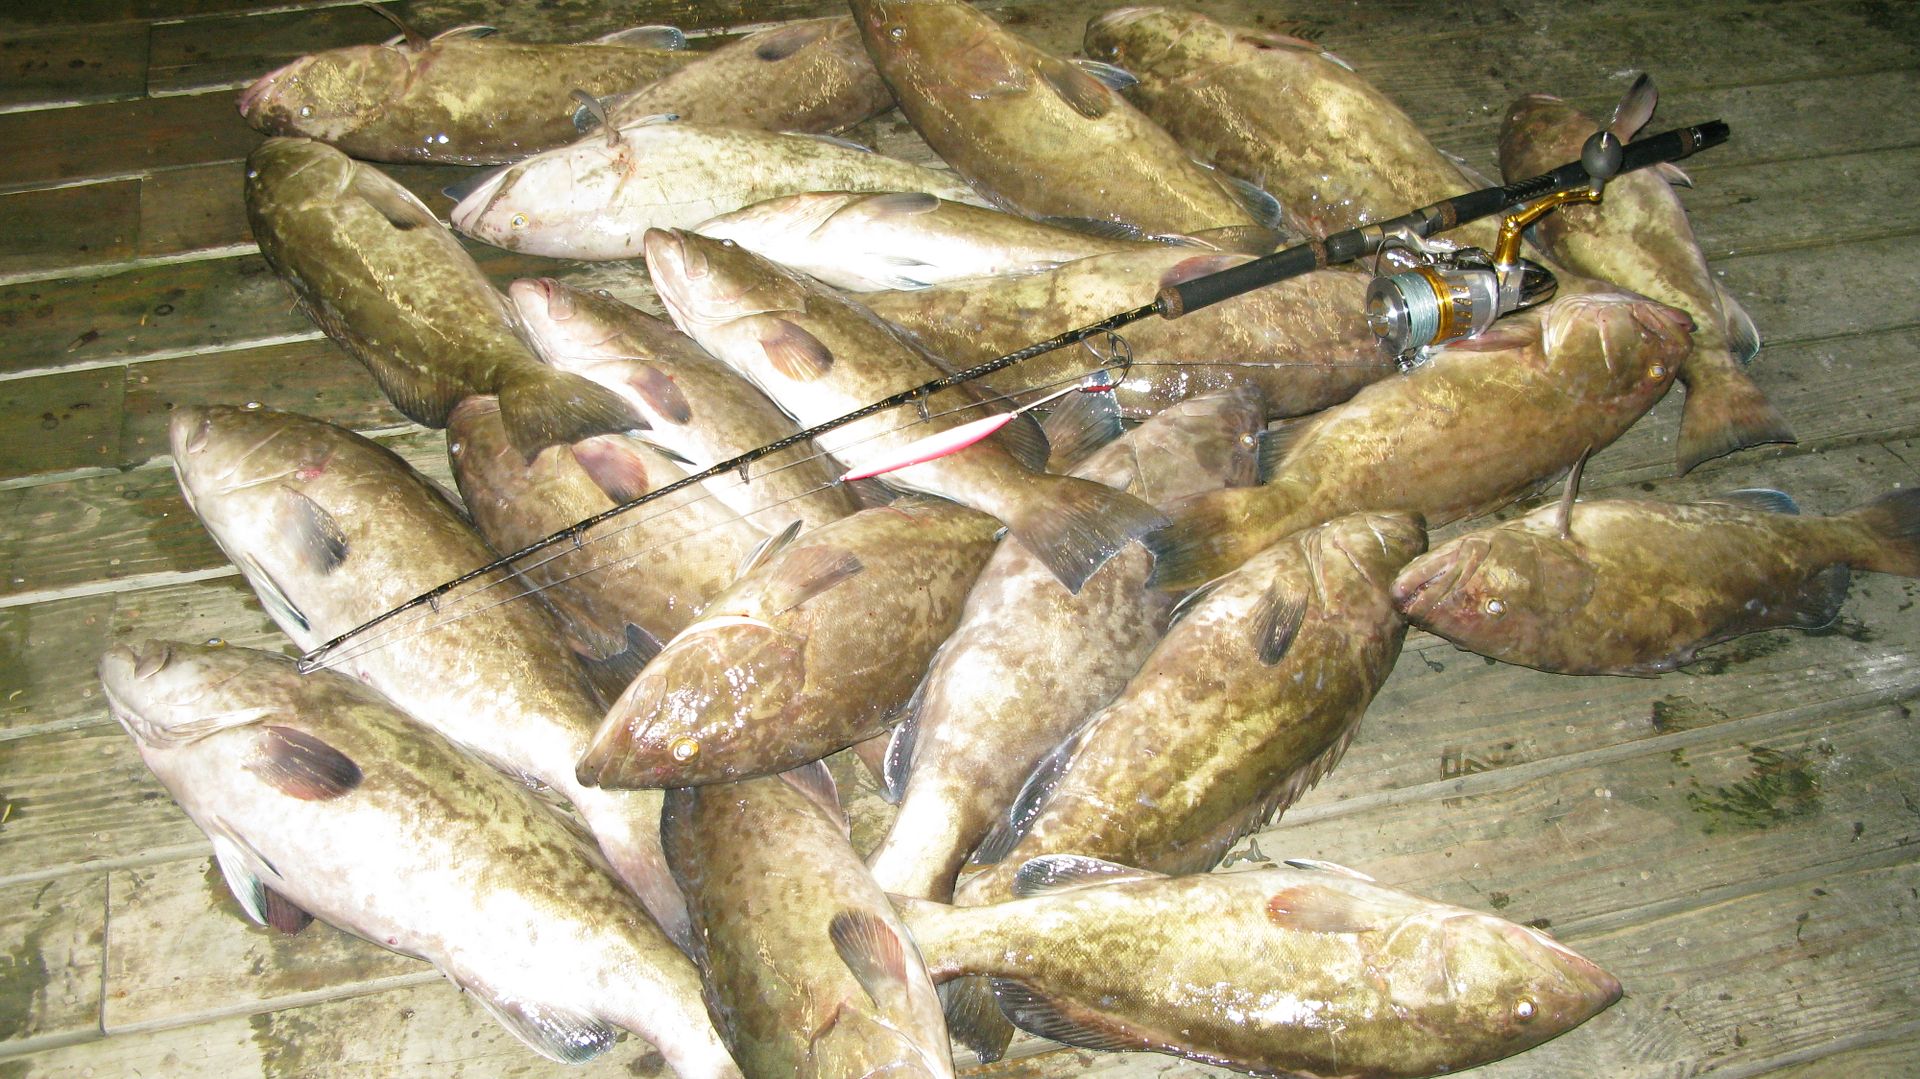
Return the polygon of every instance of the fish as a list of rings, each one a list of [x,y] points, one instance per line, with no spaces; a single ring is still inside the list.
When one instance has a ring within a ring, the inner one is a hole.
[[[1167,588],[1191,588],[1218,577],[1289,533],[1341,513],[1402,510],[1417,513],[1433,528],[1500,508],[1612,442],[1664,395],[1692,341],[1686,313],[1633,294],[1569,290],[1548,303],[1505,318],[1482,336],[1451,343],[1409,374],[1375,383],[1340,405],[1269,434],[1270,477],[1258,487],[1208,492],[1169,508],[1168,542],[1177,554],[1156,564],[1156,583]]]
[[[1137,249],[1147,245],[1142,241],[1107,239],[1001,212],[943,200],[925,193],[807,192],[762,202],[721,215],[695,226],[692,231],[714,239],[730,240],[777,263],[846,291],[912,290],[971,278],[1039,272],[1087,256]]]
[[[252,921],[292,934],[317,918],[377,944],[429,962],[535,1052],[559,1063],[580,1063],[612,1047],[619,1026],[648,1039],[681,1077],[740,1075],[702,1009],[698,972],[627,891],[589,841],[528,790],[414,722],[375,691],[335,671],[302,674],[290,657],[245,648],[153,640],[110,647],[99,661],[99,675],[111,713],[133,739],[145,763],[209,840],[226,884]]]
[[[858,303],[726,242],[676,230],[654,230],[647,235],[647,265],[663,304],[679,328],[751,381],[803,425],[813,427],[945,375],[938,360],[911,344]],[[951,499],[997,517],[1074,593],[1111,556],[1137,539],[1158,550],[1151,536],[1166,520],[1140,500],[1089,481],[1041,472],[1047,453],[1038,427],[1023,416],[958,453],[890,472],[881,478],[890,486]],[[963,383],[934,401],[924,421],[914,425],[905,410],[887,410],[816,437],[818,446],[853,469],[916,440],[980,418],[987,401],[980,390]]]
[[[494,554],[444,492],[387,449],[353,432],[295,413],[224,406],[180,406],[173,413],[168,430],[173,462],[184,500],[296,647],[307,652],[442,583],[494,561]],[[685,940],[686,914],[658,846],[659,794],[589,791],[574,780],[574,767],[603,711],[550,613],[514,576],[500,570],[407,620],[390,623],[331,656],[325,664],[375,688],[416,720],[505,772],[572,803],[618,874],[671,936]]]
[[[518,333],[511,307],[458,241],[412,193],[382,173],[324,144],[304,139],[270,138],[248,156],[244,196],[248,219],[265,261],[293,290],[299,306],[330,338],[366,366],[385,395],[412,421],[439,429],[458,400],[478,392],[497,395],[513,445],[528,457],[544,446],[640,427],[643,423],[619,397],[587,380],[544,365]]]
[[[1363,387],[1398,370],[1365,321],[1367,274],[1347,269],[1324,269],[1275,283],[1172,320],[1150,317],[1117,331],[1131,362],[1114,395],[1125,414],[1138,419],[1188,397],[1250,385],[1259,389],[1273,419],[1301,415],[1342,402]],[[1021,349],[1034,342],[1153,303],[1162,289],[1249,262],[1249,256],[1160,246],[1085,258],[1034,274],[955,282],[912,292],[876,292],[860,298],[875,314],[906,331],[916,342],[955,365],[965,367]],[[1069,348],[1038,356],[983,381],[1007,394],[1069,376],[1089,362],[1086,349]],[[1104,356],[1115,347],[1103,337],[1091,341]]]
[[[523,325],[543,358],[557,368],[583,376],[620,394],[649,427],[640,437],[698,471],[795,434],[800,428],[760,391],[668,323],[615,299],[547,278],[515,280],[507,290]],[[851,514],[858,507],[845,489],[832,487],[833,473],[809,442],[756,462],[746,480],[734,474],[704,483],[713,496],[768,534],[777,534],[795,519],[807,530]]]
[[[612,123],[618,127],[655,115],[676,115],[686,121],[729,124],[771,131],[835,134],[893,107],[893,96],[873,65],[849,15],[797,21],[751,33],[709,52],[666,76],[604,102]]]
[[[1355,870],[1327,862],[1296,861],[1234,873],[1167,876],[1086,856],[1052,855],[1024,862],[1008,902],[959,908],[902,899],[901,912],[937,982],[962,974],[990,976],[999,1007],[1021,1027],[1042,1036],[1098,1051],[1155,1051],[1254,1074],[1311,1077],[1411,1077],[1450,1073],[1521,1052],[1583,1023],[1621,998],[1621,983],[1598,965],[1535,929],[1380,884]]]
[[[1082,67],[1034,46],[962,0],[852,0],[851,9],[868,51],[908,120],[940,157],[1003,208],[1041,220],[1130,237],[1202,234],[1224,246],[1257,254],[1270,252],[1282,237],[1272,199],[1199,164],[1167,134],[1111,87]]]
[[[749,204],[806,190],[921,191],[951,200],[986,205],[957,175],[888,157],[839,140],[653,117],[538,154],[490,174],[470,190],[460,189],[449,219],[456,231],[496,246],[526,253],[587,260],[640,258],[644,235],[651,228],[687,227]]]
[[[249,125],[266,135],[314,138],[357,158],[381,162],[479,165],[509,162],[575,140],[573,89],[600,96],[630,90],[691,64],[698,55],[684,50],[685,36],[672,27],[636,27],[581,44],[536,44],[502,40],[490,26],[463,26],[428,38],[410,28],[390,43],[333,49],[306,55],[253,81],[239,96],[238,110]]]
[[[1558,673],[1656,675],[1690,664],[1701,648],[1747,633],[1784,626],[1816,630],[1834,622],[1848,591],[1851,568],[1920,577],[1920,489],[1899,490],[1837,516],[1801,516],[1792,497],[1775,490],[1749,488],[1686,504],[1634,499],[1575,500],[1576,483],[1570,480],[1561,500],[1515,519],[1457,537],[1409,564],[1394,583],[1394,601],[1413,623],[1481,655]]]
[[[572,650],[587,662],[599,688],[616,698],[667,640],[692,623],[702,607],[730,585],[739,563],[770,536],[697,487],[634,509],[579,534],[577,543],[563,543],[517,564],[520,573],[558,613]],[[462,402],[448,420],[448,451],[457,488],[476,528],[495,551],[514,552],[689,474],[678,464],[639,439],[624,435],[598,436],[570,446],[547,447],[529,463],[505,439],[494,399],[477,395]]]
[[[961,880],[954,899],[969,907],[1009,897],[1020,865],[1040,855],[1073,853],[1179,875],[1210,869],[1239,840],[1282,812],[1337,764],[1398,655],[1407,626],[1387,594],[1396,572],[1426,546],[1425,532],[1408,514],[1354,514],[1294,533],[1184,603],[1169,629],[1121,691],[1046,756],[973,856],[987,868]],[[988,1060],[998,1056],[1011,1032],[982,1002],[986,985],[977,979],[948,992],[951,1033]]]
[[[723,786],[691,787],[669,791],[661,829],[670,862],[690,904],[696,929],[697,953],[712,1017],[746,1076],[769,1078],[895,1076],[952,1077],[953,1069],[943,1013],[930,976],[899,915],[853,851],[833,780],[822,762],[798,770]]]
[[[890,747],[885,771],[900,810],[868,863],[889,894],[948,900],[959,870],[1043,756],[1123,688],[1159,639],[1176,596],[1145,586],[1151,567],[1143,551],[1129,549],[1103,567],[1077,596],[1067,593],[1022,545],[1010,539],[999,546],[971,590],[960,625],[941,647]],[[1073,474],[1133,492],[1156,506],[1216,486],[1255,483],[1264,408],[1255,391],[1244,389],[1179,402],[1090,456]]]
[[[1618,176],[1606,184],[1600,205],[1566,204],[1533,225],[1532,236],[1555,259],[1577,273],[1604,280],[1689,312],[1695,321],[1694,349],[1681,363],[1679,375],[1687,389],[1676,453],[1677,472],[1684,474],[1704,461],[1758,444],[1795,442],[1791,428],[1745,369],[1760,349],[1760,338],[1751,318],[1710,271],[1673,184],[1691,184],[1675,165],[1669,164]],[[1579,155],[1583,142],[1601,126],[1566,102],[1547,94],[1520,97],[1507,111],[1500,134],[1500,168],[1509,179],[1533,175]],[[1652,80],[1643,73],[1627,91],[1607,128],[1624,143],[1649,121],[1658,99]]]
[[[608,711],[577,764],[580,784],[611,789],[712,784],[786,771],[887,731],[898,717],[937,647],[956,627],[968,589],[992,552],[999,523],[987,515],[934,499],[901,499],[887,506],[868,509],[795,538],[784,536],[767,545],[734,585],[715,599],[653,659]]]
[[[1128,96],[1198,159],[1270,192],[1284,209],[1286,225],[1315,238],[1395,217],[1451,196],[1492,185],[1435,147],[1401,108],[1341,59],[1309,41],[1268,30],[1227,25],[1198,13],[1155,7],[1126,7],[1104,13],[1088,21],[1083,43],[1087,56],[1117,65],[1138,79]],[[1496,238],[1496,224],[1479,221],[1444,234],[1445,238],[1492,252]]]

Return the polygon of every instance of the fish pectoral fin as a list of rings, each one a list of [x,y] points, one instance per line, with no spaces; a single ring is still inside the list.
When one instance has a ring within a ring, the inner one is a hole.
[[[645,463],[623,439],[617,436],[602,436],[581,441],[569,447],[572,457],[591,480],[614,504],[623,504],[641,496],[651,489],[652,485]]]
[[[767,593],[770,607],[769,617],[777,616],[799,606],[860,574],[866,568],[853,552],[826,546],[818,546],[796,552],[776,569]]]
[[[879,916],[865,911],[840,911],[829,922],[829,936],[839,956],[876,1006],[889,1009],[903,1005],[909,989],[905,944],[895,929]]]
[[[768,317],[762,320],[757,334],[762,350],[775,370],[788,379],[805,382],[820,378],[832,370],[834,359],[831,350],[808,330],[788,320]]]
[[[1307,605],[1304,598],[1287,594],[1276,586],[1264,593],[1249,620],[1252,627],[1256,657],[1263,666],[1271,667],[1277,665],[1287,652],[1304,620]]]
[[[670,374],[651,365],[641,364],[635,366],[627,379],[627,384],[647,405],[655,414],[676,425],[688,424],[692,418],[691,405]]]
[[[377,211],[397,230],[405,231],[439,225],[439,221],[419,198],[403,187],[365,165],[357,165],[354,170],[350,184],[352,193]]]
[[[499,995],[480,987],[464,986],[493,1018],[535,1052],[548,1059],[564,1064],[579,1064],[597,1057],[612,1047],[616,1039],[616,1032],[611,1025],[596,1017],[563,1007]]]
[[[646,25],[619,30],[593,39],[592,44],[615,45],[671,51],[687,49],[688,40],[683,30],[669,25]]]
[[[284,795],[304,801],[328,801],[345,796],[359,787],[364,777],[362,770],[352,759],[325,741],[307,732],[286,726],[268,725],[261,728],[258,735],[257,755],[248,761],[247,769]]]
[[[1155,1048],[1148,1039],[1107,1017],[1069,1002],[1053,1000],[1025,983],[1014,979],[994,978],[991,982],[992,993],[1005,1017],[1021,1029],[1059,1042],[1101,1051],[1124,1052]]]
[[[1065,892],[1114,883],[1162,878],[1164,874],[1087,856],[1054,853],[1030,859],[1021,865],[1015,875],[1014,894],[1022,898]]]
[[[1123,93],[1137,86],[1140,81],[1136,75],[1124,68],[1114,64],[1085,58],[1074,58],[1070,62],[1087,74],[1113,90]]]
[[[902,717],[893,729],[886,746],[881,773],[882,795],[888,803],[897,805],[903,799],[909,779],[919,727],[920,714],[925,705],[928,684],[931,674],[923,677],[902,709]],[[937,654],[929,669],[939,661]]]
[[[330,575],[342,565],[350,548],[344,530],[335,516],[305,494],[290,487],[281,487],[281,527],[294,541],[298,556],[308,569],[320,575]]]
[[[1382,922],[1382,912],[1369,909],[1365,904],[1356,905],[1349,896],[1313,886],[1296,886],[1281,889],[1268,898],[1266,908],[1269,919],[1284,930],[1334,934],[1356,934],[1374,931]]]
[[[850,827],[838,795],[837,786],[824,760],[817,760],[779,774],[779,778],[814,804],[844,830]]]
[[[1643,72],[1635,80],[1614,110],[1608,129],[1623,143],[1627,142],[1650,121],[1657,105],[1658,94],[1650,74]]]
[[[757,36],[754,57],[761,61],[771,63],[786,59],[824,36],[828,28],[825,21],[814,21],[789,25],[764,32]]]
[[[1089,120],[1098,120],[1113,109],[1113,91],[1104,83],[1073,63],[1056,57],[1048,56],[1036,65],[1036,71],[1042,82],[1051,89],[1069,108]]]

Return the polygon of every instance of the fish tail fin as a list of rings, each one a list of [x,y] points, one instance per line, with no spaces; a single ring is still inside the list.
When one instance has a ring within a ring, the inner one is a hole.
[[[1849,560],[1856,568],[1920,578],[1920,488],[1902,488],[1843,514],[1840,518],[1854,524],[1864,532],[1864,541]]]
[[[1078,594],[1088,578],[1130,542],[1147,537],[1167,524],[1166,518],[1145,502],[1098,483],[1073,477],[1036,474],[1037,483],[1030,489],[1038,494],[1001,516],[1011,533],[1051,571],[1071,593]]]
[[[1272,484],[1253,487],[1216,490],[1189,497],[1169,508],[1170,525],[1152,538],[1158,549],[1151,586],[1164,590],[1193,589],[1234,569],[1268,543],[1295,529],[1284,522],[1291,514],[1291,499],[1274,507],[1273,513],[1261,512],[1257,523],[1249,518],[1248,506],[1258,498],[1271,499],[1276,489]]]
[[[618,394],[579,375],[531,363],[517,368],[499,388],[500,415],[510,441],[529,461],[545,446],[580,441],[594,436],[647,428],[646,422]]]
[[[1793,443],[1796,439],[1790,427],[1754,381],[1727,352],[1699,352],[1690,358],[1681,373],[1687,388],[1678,443],[1678,472],[1684,474],[1705,461],[1751,446],[1769,443]]]
[[[663,792],[656,790],[621,791],[575,790],[568,793],[616,875],[636,895],[666,935],[685,951],[692,939],[692,930],[685,898],[674,881],[660,839]]]
[[[952,1040],[974,1052],[982,1064],[1001,1060],[1016,1029],[1000,1009],[990,978],[983,976],[966,976],[939,986],[949,1034]]]

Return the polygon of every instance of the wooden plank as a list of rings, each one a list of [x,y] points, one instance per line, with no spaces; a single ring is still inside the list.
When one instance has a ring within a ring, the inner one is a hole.
[[[238,87],[302,55],[345,46],[380,43],[396,35],[394,25],[360,5],[331,7],[261,13],[242,12],[155,26],[152,30],[152,50],[147,89],[155,95],[191,93]],[[388,7],[409,22],[416,18],[412,3],[402,2]]]
[[[252,244],[251,231],[246,219],[243,196],[244,168],[234,163],[223,162],[154,173],[139,182],[139,254],[143,257],[168,256]]]
[[[229,94],[158,98],[0,115],[0,142],[11,150],[0,163],[0,191],[52,185],[75,180],[132,176],[159,169],[241,158],[262,138],[243,123]]]
[[[113,181],[104,183],[0,195],[0,276],[65,269],[126,260],[135,254],[140,214],[138,181]]]
[[[41,28],[50,25],[85,26],[94,30],[116,22],[184,19],[243,10],[262,5],[262,0],[66,0],[62,3],[36,8],[30,5],[0,9],[0,31]],[[271,0],[273,7],[330,6],[343,0]]]
[[[74,1038],[98,1030],[104,955],[107,885],[105,874],[85,874],[0,888],[0,1054],[17,1051],[39,1044]]]
[[[109,914],[112,930],[106,954],[106,990],[99,1021],[107,1033],[178,1024],[184,1017],[203,1018],[269,1010],[329,988],[413,975],[425,978],[433,975],[426,965],[320,923],[292,936],[254,924],[239,906],[211,856],[112,873]]]
[[[1822,1079],[1834,1076],[1888,1076],[1920,1074],[1920,1021],[1901,1035],[1885,1041],[1871,1041],[1878,1031],[1871,1032],[1866,1038],[1837,1038],[1838,1051],[1827,1051],[1827,1046],[1806,1050],[1792,1062],[1778,1067],[1763,1065],[1764,1071],[1755,1071],[1748,1074],[1765,1074],[1776,1079]],[[1861,1040],[1869,1043],[1852,1047]]]
[[[65,28],[47,31],[7,32],[0,40],[0,72],[6,73],[0,83],[0,112],[42,104],[70,104],[140,97],[145,91],[148,50],[148,28],[136,22],[103,27]]]
[[[62,732],[0,741],[0,790],[13,807],[6,829],[8,859],[0,869],[0,885],[58,878],[85,869],[89,862],[121,864],[170,855],[176,858],[203,850],[204,839],[146,767],[129,737],[114,723]],[[97,701],[102,691],[90,680],[71,690],[86,700]]]
[[[66,372],[39,378],[0,382],[0,429],[16,434],[0,443],[0,475],[17,476],[72,467],[76,461],[91,465],[107,465],[120,459],[123,369]]]

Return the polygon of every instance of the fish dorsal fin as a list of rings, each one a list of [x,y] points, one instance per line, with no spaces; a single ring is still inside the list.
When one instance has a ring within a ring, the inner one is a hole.
[[[825,133],[800,131],[786,131],[781,134],[812,140],[842,149],[854,151],[865,154],[876,154],[873,148],[847,139]]]
[[[1559,500],[1555,507],[1554,520],[1554,534],[1563,539],[1571,538],[1571,517],[1586,463],[1592,451],[1590,444],[1581,454],[1569,471]]]
[[[1207,165],[1217,180],[1226,187],[1261,227],[1280,234],[1285,232],[1285,213],[1277,198],[1260,186]],[[1275,235],[1276,244],[1283,237]]]
[[[624,647],[614,650],[609,648],[604,656],[584,653],[580,644],[574,644],[574,650],[586,668],[591,683],[611,701],[617,698],[662,649],[663,643],[655,636],[630,621],[624,625]],[[565,600],[549,591],[547,601],[564,610],[568,605]],[[585,621],[581,617],[568,621]]]
[[[397,230],[405,231],[439,225],[438,218],[410,191],[366,165],[355,164],[349,184],[353,194],[378,212]]]
[[[1304,598],[1290,595],[1276,584],[1265,591],[1249,616],[1256,658],[1264,666],[1271,667],[1277,665],[1289,649],[1304,621],[1307,604]]]
[[[844,910],[835,914],[829,922],[829,937],[837,953],[874,1004],[882,1009],[897,1010],[903,1005],[909,989],[905,943],[895,929],[879,916],[866,911]]]
[[[1014,894],[1022,898],[1077,890],[1106,884],[1163,878],[1164,874],[1085,856],[1066,854],[1053,854],[1033,858],[1023,863],[1017,870],[1013,887]]]
[[[1004,859],[1031,827],[1061,778],[1066,774],[1075,753],[1086,734],[1104,713],[1096,713],[1078,729],[1057,745],[1034,768],[1004,815],[997,820],[973,853],[972,860],[980,864],[992,864]]]
[[[337,518],[305,494],[291,488],[282,488],[283,510],[281,524],[284,533],[292,538],[301,563],[308,569],[320,575],[330,575],[343,564],[349,550],[349,542]]]
[[[685,425],[693,419],[691,405],[677,383],[669,373],[649,364],[635,364],[630,368],[626,380],[627,386],[645,402],[650,411],[660,418],[674,425]]]
[[[1282,860],[1283,865],[1302,870],[1330,872],[1373,883],[1375,878],[1356,870],[1334,862],[1312,859],[1297,859],[1291,858]]]
[[[348,756],[315,735],[288,726],[268,725],[260,729],[257,753],[248,763],[248,770],[285,795],[305,801],[327,801],[342,797],[358,788],[364,777],[360,767]]]
[[[569,452],[591,480],[614,504],[623,504],[641,496],[651,489],[651,481],[645,463],[631,445],[621,436],[596,436],[571,445]]]
[[[596,126],[606,131],[606,145],[611,148],[619,145],[621,136],[619,128],[612,124],[605,104],[583,89],[575,88],[569,92],[570,98],[577,102],[579,107],[592,120],[592,124],[583,124],[576,113],[575,128],[589,128]]]
[[[619,30],[593,39],[593,44],[606,45],[615,45],[671,51],[679,51],[688,48],[687,35],[679,28],[668,25],[646,25]]]
[[[1123,93],[1137,86],[1140,81],[1138,77],[1128,70],[1113,64],[1085,58],[1076,58],[1070,61],[1082,71],[1111,89]]]
[[[1096,120],[1106,115],[1113,108],[1113,93],[1107,86],[1078,66],[1056,57],[1047,56],[1034,66],[1041,80],[1069,107],[1086,119]]]
[[[793,543],[800,533],[803,522],[796,518],[777,534],[766,537],[753,547],[741,560],[735,571],[733,579],[737,582],[764,565],[775,555]]]
[[[1076,1003],[1056,1002],[1026,983],[1007,978],[992,978],[992,992],[1006,1018],[1021,1029],[1055,1041],[1099,1051],[1120,1052],[1156,1048],[1151,1040],[1126,1028],[1115,1018],[1098,1013]]]
[[[785,319],[769,318],[759,330],[758,339],[769,362],[777,372],[789,379],[802,382],[815,380],[827,374],[833,368],[834,358],[831,350],[804,327]]]
[[[429,39],[422,33],[403,20],[399,15],[383,5],[369,0],[363,5],[387,20],[401,32],[400,37],[410,51],[417,52],[425,50],[429,44]],[[390,40],[389,44],[397,43]]]
[[[1024,467],[1036,471],[1046,471],[1051,453],[1048,438],[1038,421],[1029,413],[1021,413],[989,436]]]
[[[1637,77],[1614,110],[1608,129],[1625,144],[1650,121],[1657,105],[1658,94],[1650,74],[1643,72]]]
[[[937,211],[944,201],[927,192],[883,192],[864,197],[843,207],[837,214],[857,205],[864,211],[877,216],[892,217],[914,217]]]
[[[1346,892],[1312,885],[1295,885],[1280,889],[1268,898],[1265,907],[1269,920],[1283,929],[1328,934],[1353,934],[1371,932],[1390,920],[1364,902],[1356,904]]]
[[[1743,364],[1750,364],[1759,353],[1762,343],[1758,329],[1742,305],[1726,290],[1725,286],[1716,281],[1715,286],[1721,308],[1726,320],[1729,351]]]
[[[1041,423],[1050,451],[1046,466],[1050,472],[1068,472],[1083,462],[1095,451],[1119,438],[1124,430],[1120,409],[1111,392],[1077,392],[1068,395]],[[1110,381],[1102,371],[1103,383]]]
[[[1706,501],[1752,510],[1785,515],[1798,515],[1802,512],[1795,500],[1785,493],[1778,490],[1761,488],[1748,488],[1717,494]]]
[[[774,616],[796,608],[856,576],[864,570],[864,566],[853,552],[827,546],[816,546],[797,551],[785,558],[776,569],[772,570],[768,588],[769,615]]]
[[[1147,234],[1137,226],[1111,219],[1061,215],[1045,215],[1035,218],[1041,223],[1106,240],[1119,241],[1144,241],[1148,239]]]
[[[828,25],[825,19],[793,24],[765,32],[757,37],[754,52],[755,58],[764,62],[776,62],[789,58],[827,33]]]
[[[606,1052],[616,1042],[616,1030],[602,1019],[576,1011],[528,999],[517,994],[496,994],[474,986],[464,986],[493,1018],[535,1052],[550,1060],[566,1064],[584,1063]]]
[[[779,778],[810,801],[843,830],[849,827],[839,796],[836,783],[823,760],[816,760],[808,764],[780,773]]]
[[[919,730],[920,714],[925,705],[929,675],[922,678],[904,707],[901,721],[894,727],[886,748],[881,776],[883,797],[891,804],[899,804],[904,796],[911,770],[915,746]]]
[[[467,39],[478,39],[493,36],[500,32],[497,27],[480,24],[470,24],[449,29],[436,34],[430,39],[430,43]]]

